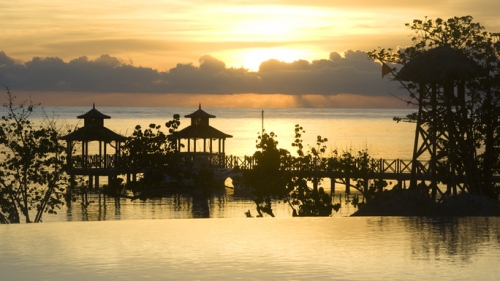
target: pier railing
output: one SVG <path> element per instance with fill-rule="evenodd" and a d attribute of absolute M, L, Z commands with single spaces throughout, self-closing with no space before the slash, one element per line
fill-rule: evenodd
<path fill-rule="evenodd" d="M 398 175 L 411 174 L 412 166 L 412 160 L 398 159 L 360 159 L 350 162 L 344 159 L 330 158 L 312 159 L 307 162 L 298 162 L 289 157 L 289 159 L 284 159 L 284 163 L 290 164 L 286 169 L 299 172 L 331 173 L 342 174 L 353 173 L 365 171 L 373 174 Z M 196 164 L 205 163 L 212 167 L 237 169 L 242 170 L 250 170 L 254 168 L 256 164 L 256 159 L 252 156 L 239 156 L 219 154 L 196 154 L 183 154 L 181 161 L 188 162 Z M 72 156 L 72 169 L 108 169 L 119 168 L 119 162 L 123 162 L 114 155 L 89 155 L 84 157 L 80 156 Z M 416 161 L 418 174 L 423 175 L 429 174 L 429 161 Z"/>
<path fill-rule="evenodd" d="M 110 169 L 118 167 L 118 163 L 116 155 L 112 154 L 102 155 L 97 154 L 95 155 L 89 155 L 85 156 L 77 155 L 72 156 L 72 168 L 77 169 Z"/>
<path fill-rule="evenodd" d="M 292 157 L 285 159 L 284 163 L 291 163 L 287 169 L 294 171 L 310 171 L 326 173 L 346 173 L 366 170 L 371 173 L 380 174 L 411 174 L 412 166 L 412 160 L 398 159 L 371 159 L 367 160 L 360 159 L 350 162 L 344 160 L 340 161 L 335 158 L 324 158 L 314 161 L 314 159 L 308 162 L 293 162 Z M 193 154 L 183 154 L 182 161 L 194 163 L 206 163 L 213 167 L 238 169 L 243 170 L 250 170 L 254 168 L 256 164 L 256 159 L 252 156 L 239 156 L 219 154 Z M 107 169 L 118 168 L 119 159 L 114 155 L 89 155 L 85 157 L 77 156 L 72 156 L 72 167 L 75 169 Z M 417 161 L 417 167 L 420 175 L 429 173 L 429 161 Z"/>
<path fill-rule="evenodd" d="M 379 159 L 359 160 L 350 162 L 346 161 L 340 162 L 333 158 L 323 158 L 316 161 L 311 160 L 309 163 L 295 163 L 295 165 L 290 165 L 289 169 L 299 171 L 312 171 L 328 173 L 335 172 L 342 172 L 342 173 L 358 171 L 365 169 L 369 170 L 371 173 L 382 174 L 411 174 L 412 166 L 412 160 L 400 159 Z M 236 168 L 242 170 L 246 170 L 253 169 L 256 163 L 255 158 L 251 156 L 247 156 L 239 157 L 240 156 L 227 155 L 225 158 L 225 168 Z M 428 173 L 429 161 L 417 161 L 417 163 L 419 172 L 423 174 Z M 291 159 L 288 161 L 285 160 L 285 162 L 291 163 Z"/>

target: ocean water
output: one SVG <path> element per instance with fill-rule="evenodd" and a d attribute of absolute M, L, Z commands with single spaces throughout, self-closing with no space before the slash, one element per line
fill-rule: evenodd
<path fill-rule="evenodd" d="M 324 218 L 159 219 L 149 220 L 131 220 L 100 222 L 48 223 L 39 224 L 0 225 L 0 279 L 4 281 L 47 280 L 241 280 L 497 280 L 500 273 L 500 218 L 459 218 L 445 219 L 385 217 L 369 217 L 333 218 Z"/>

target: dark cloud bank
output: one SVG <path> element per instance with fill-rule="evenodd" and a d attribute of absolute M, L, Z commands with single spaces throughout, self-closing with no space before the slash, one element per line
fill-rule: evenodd
<path fill-rule="evenodd" d="M 368 59 L 365 52 L 357 51 L 346 51 L 343 57 L 335 51 L 331 53 L 329 59 L 316 60 L 311 62 L 300 60 L 289 63 L 272 60 L 264 61 L 257 72 L 252 72 L 242 68 L 229 68 L 221 61 L 208 55 L 201 57 L 198 66 L 191 64 L 179 64 L 168 71 L 162 72 L 150 68 L 134 66 L 109 55 L 102 55 L 94 60 L 82 57 L 66 62 L 56 57 L 41 58 L 36 57 L 26 63 L 19 63 L 0 51 L 0 82 L 15 91 L 88 92 L 111 93 L 144 93 L 209 94 L 239 94 L 244 93 L 267 94 L 305 95 L 309 94 L 322 95 L 352 94 L 370 96 L 385 96 L 390 93 L 398 94 L 398 83 L 389 83 L 387 79 L 381 79 L 381 65 Z"/>

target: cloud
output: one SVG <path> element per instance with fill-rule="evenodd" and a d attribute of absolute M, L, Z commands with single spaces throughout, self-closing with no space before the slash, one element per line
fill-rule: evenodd
<path fill-rule="evenodd" d="M 4 53 L 6 52 L 1 51 L 0 54 L 0 67 L 5 66 L 11 66 L 15 64 L 15 60 L 9 57 Z"/>
<path fill-rule="evenodd" d="M 281 62 L 274 60 L 270 60 L 262 63 L 259 70 L 259 74 L 265 85 L 264 90 L 268 93 L 309 94 L 329 95 L 348 94 L 353 94 L 371 96 L 387 95 L 388 90 L 395 94 L 399 91 L 394 83 L 388 84 L 387 81 L 380 78 L 381 73 L 380 64 L 368 59 L 365 52 L 349 50 L 345 52 L 343 58 L 339 53 L 333 52 L 330 55 L 330 59 L 317 60 L 310 62 L 301 60 L 290 63 Z"/>
<path fill-rule="evenodd" d="M 380 77 L 381 71 L 380 64 L 368 59 L 365 52 L 349 50 L 342 54 L 332 52 L 327 59 L 315 60 L 311 62 L 304 60 L 299 60 L 292 62 L 284 62 L 273 59 L 261 63 L 259 71 L 253 72 L 243 68 L 227 67 L 223 61 L 209 55 L 202 56 L 199 60 L 199 66 L 179 63 L 168 71 L 160 71 L 144 67 L 138 67 L 120 59 L 106 54 L 92 60 L 85 56 L 66 62 L 57 57 L 35 58 L 22 64 L 7 56 L 4 52 L 0 52 L 0 82 L 14 90 L 31 91 L 115 93 L 153 93 L 198 94 L 247 94 L 326 95 L 353 94 L 363 96 L 383 96 L 398 91 L 397 86 Z"/>

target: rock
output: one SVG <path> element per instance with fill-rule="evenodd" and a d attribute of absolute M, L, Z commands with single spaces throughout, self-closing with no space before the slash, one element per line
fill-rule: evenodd
<path fill-rule="evenodd" d="M 395 189 L 393 190 L 385 191 L 377 195 L 365 205 L 353 214 L 350 216 L 423 216 L 428 214 L 430 210 L 436 207 L 436 203 L 431 199 L 413 190 L 405 190 Z"/>

